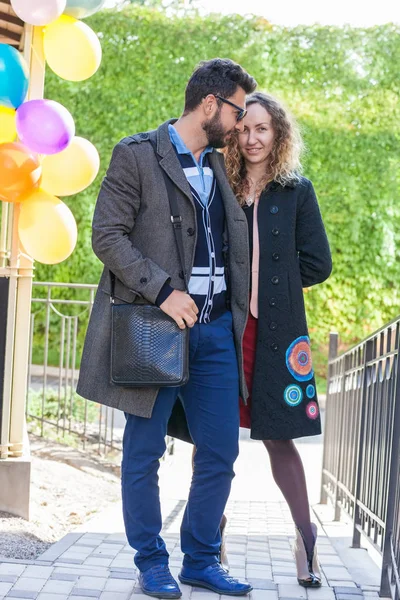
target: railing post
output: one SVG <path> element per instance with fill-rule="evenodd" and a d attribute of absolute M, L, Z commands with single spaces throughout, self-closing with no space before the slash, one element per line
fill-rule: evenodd
<path fill-rule="evenodd" d="M 390 572 L 397 567 L 392 564 L 392 536 L 396 515 L 395 516 L 397 486 L 400 486 L 400 477 L 399 473 L 400 465 L 400 348 L 397 348 L 396 382 L 394 412 L 393 419 L 393 426 L 392 447 L 391 451 L 388 489 L 383 550 L 381 580 L 379 596 L 384 597 L 391 597 Z M 395 598 L 399 596 L 394 595 Z"/>
<path fill-rule="evenodd" d="M 360 548 L 361 537 L 361 533 L 358 528 L 361 523 L 357 504 L 359 499 L 362 475 L 362 467 L 364 447 L 364 437 L 366 414 L 367 392 L 368 394 L 367 383 L 368 379 L 367 368 L 367 364 L 373 357 L 373 339 L 368 339 L 365 345 L 364 352 L 364 366 L 362 388 L 361 411 L 357 456 L 355 463 L 356 475 L 356 482 L 354 496 L 353 532 L 352 545 L 353 548 Z"/>
<path fill-rule="evenodd" d="M 339 336 L 337 332 L 331 332 L 329 336 L 328 370 L 327 378 L 326 395 L 325 422 L 327 422 L 326 419 L 328 412 L 328 407 L 329 391 L 330 381 L 332 374 L 332 370 L 331 361 L 337 357 L 338 351 L 338 346 Z M 328 496 L 324 488 L 324 481 L 322 475 L 321 481 L 320 504 L 326 504 L 327 502 Z M 326 462 L 326 441 L 327 433 L 326 435 L 327 425 L 325 425 L 324 439 L 323 450 L 323 460 L 322 465 L 324 469 Z"/>

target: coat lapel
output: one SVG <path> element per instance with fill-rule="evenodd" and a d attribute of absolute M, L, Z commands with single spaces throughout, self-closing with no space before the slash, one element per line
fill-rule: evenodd
<path fill-rule="evenodd" d="M 162 124 L 158 129 L 156 133 L 157 149 L 158 154 L 162 157 L 159 163 L 161 167 L 179 189 L 189 200 L 194 207 L 194 203 L 190 187 L 175 151 L 170 140 L 168 129 L 168 125 L 174 123 L 177 119 L 173 119 Z"/>
<path fill-rule="evenodd" d="M 220 189 L 224 205 L 226 218 L 228 225 L 232 220 L 239 221 L 244 221 L 246 220 L 242 210 L 229 184 L 223 164 L 223 157 L 218 152 L 214 151 L 209 155 L 212 168 Z"/>

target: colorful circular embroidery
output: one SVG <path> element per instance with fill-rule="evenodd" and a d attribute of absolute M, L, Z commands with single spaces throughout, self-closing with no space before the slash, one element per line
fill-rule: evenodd
<path fill-rule="evenodd" d="M 306 411 L 307 417 L 313 420 L 317 419 L 319 415 L 319 410 L 318 406 L 316 402 L 313 401 L 308 403 L 306 407 Z"/>
<path fill-rule="evenodd" d="M 302 336 L 293 341 L 286 352 L 286 364 L 289 371 L 294 378 L 298 381 L 306 381 L 312 379 L 313 375 L 311 352 L 309 338 L 306 336 Z"/>
<path fill-rule="evenodd" d="M 302 400 L 303 393 L 300 387 L 295 384 L 287 386 L 284 392 L 284 398 L 286 403 L 291 406 L 296 406 L 300 404 Z"/>
<path fill-rule="evenodd" d="M 315 397 L 315 393 L 316 393 L 314 385 L 310 384 L 311 385 L 308 385 L 306 389 L 306 393 L 307 397 L 311 399 Z"/>

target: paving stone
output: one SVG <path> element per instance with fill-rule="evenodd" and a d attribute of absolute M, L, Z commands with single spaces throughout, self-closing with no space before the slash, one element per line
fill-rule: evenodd
<path fill-rule="evenodd" d="M 358 594 L 350 594 L 336 593 L 336 600 L 355 600 L 360 599 L 362 598 L 362 594 L 361 596 Z"/>
<path fill-rule="evenodd" d="M 130 580 L 116 579 L 110 579 L 105 583 L 104 591 L 109 592 L 128 592 L 132 593 L 134 589 L 135 584 L 136 583 Z"/>
<path fill-rule="evenodd" d="M 32 565 L 28 565 L 24 573 L 24 577 L 43 579 L 48 579 L 51 575 L 53 571 L 53 567 L 48 567 Z"/>
<path fill-rule="evenodd" d="M 73 598 L 76 596 L 81 596 L 87 598 L 99 598 L 102 592 L 102 590 L 94 589 L 74 588 L 71 592 L 70 596 Z"/>
<path fill-rule="evenodd" d="M 102 592 L 101 597 L 100 595 L 100 600 L 128 600 L 130 596 L 130 593 L 122 592 Z"/>
<path fill-rule="evenodd" d="M 347 581 L 340 580 L 336 580 L 332 579 L 330 580 L 329 581 L 329 586 L 333 588 L 340 587 L 348 587 L 357 588 L 357 587 L 356 583 L 346 580 Z"/>
<path fill-rule="evenodd" d="M 76 582 L 79 577 L 79 575 L 67 573 L 61 573 L 53 572 L 50 578 L 50 580 L 68 581 L 72 581 Z"/>
<path fill-rule="evenodd" d="M 18 576 L 9 574 L 9 575 L 4 574 L 0 574 L 0 583 L 10 583 L 12 584 L 16 582 L 18 578 Z M 1 597 L 1 593 L 0 591 L 0 595 Z"/>
<path fill-rule="evenodd" d="M 274 573 L 274 581 L 278 584 L 283 585 L 281 584 L 287 585 L 291 585 L 298 586 L 297 576 L 290 576 L 286 574 L 282 575 L 275 575 Z"/>
<path fill-rule="evenodd" d="M 63 593 L 68 595 L 74 587 L 75 583 L 74 581 L 56 580 L 52 580 L 54 579 L 48 581 L 42 589 L 42 593 L 59 594 Z"/>
<path fill-rule="evenodd" d="M 13 586 L 13 582 L 0 582 L 0 597 L 2 597 L 7 594 L 12 587 Z"/>
<path fill-rule="evenodd" d="M 356 587 L 349 586 L 345 585 L 347 586 L 334 586 L 334 590 L 336 594 L 336 595 L 341 594 L 362 595 L 362 590 Z"/>
<path fill-rule="evenodd" d="M 25 572 L 24 576 L 18 579 L 18 581 L 13 585 L 13 590 L 28 590 L 37 592 L 41 591 L 46 582 L 46 579 L 38 579 L 25 577 Z"/>
<path fill-rule="evenodd" d="M 107 578 L 96 578 L 84 576 L 85 577 L 80 577 L 76 584 L 76 588 L 82 589 L 97 590 L 103 590 L 105 585 L 107 581 Z"/>
<path fill-rule="evenodd" d="M 26 568 L 26 565 L 24 564 L 1 563 L 0 566 L 0 575 L 14 575 L 19 576 L 23 573 Z"/>
<path fill-rule="evenodd" d="M 278 600 L 278 592 L 273 590 L 259 589 L 253 589 L 250 596 L 251 596 L 251 600 Z"/>
<path fill-rule="evenodd" d="M 44 593 L 42 592 L 37 596 L 37 600 L 66 600 L 68 599 L 68 595 L 60 594 L 55 595 L 52 593 Z"/>
<path fill-rule="evenodd" d="M 111 559 L 101 558 L 90 557 L 84 561 L 84 565 L 89 565 L 102 566 L 106 567 L 110 566 L 113 560 L 113 557 L 109 558 Z"/>
<path fill-rule="evenodd" d="M 307 597 L 306 590 L 297 584 L 296 580 L 296 585 L 286 584 L 278 584 L 279 599 L 282 600 L 283 598 L 300 599 L 306 599 Z"/>
<path fill-rule="evenodd" d="M 249 578 L 248 579 L 249 583 L 253 586 L 254 589 L 271 590 L 275 590 L 277 589 L 277 585 L 271 579 Z"/>
<path fill-rule="evenodd" d="M 34 591 L 24 590 L 12 590 L 8 593 L 7 598 L 15 598 L 32 600 L 36 600 L 37 596 L 38 596 L 38 592 Z"/>
<path fill-rule="evenodd" d="M 314 588 L 316 589 L 308 588 L 307 591 L 307 595 L 309 600 L 335 600 L 335 594 L 333 589 L 326 586 L 322 586 L 321 588 Z"/>

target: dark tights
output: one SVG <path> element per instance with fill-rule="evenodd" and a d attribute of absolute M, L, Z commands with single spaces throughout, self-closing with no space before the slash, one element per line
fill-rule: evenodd
<path fill-rule="evenodd" d="M 301 458 L 292 440 L 264 440 L 263 442 L 269 454 L 272 473 L 275 481 L 286 500 L 290 509 L 294 523 L 301 531 L 308 551 L 311 552 L 314 546 L 315 541 L 311 528 L 309 504 L 304 470 Z"/>
<path fill-rule="evenodd" d="M 310 515 L 308 496 L 304 470 L 301 458 L 293 441 L 291 440 L 264 440 L 263 442 L 269 454 L 272 473 L 275 481 L 286 500 L 290 509 L 294 523 L 301 531 L 309 554 L 313 550 L 315 541 L 311 528 Z M 193 446 L 192 463 L 192 468 L 196 448 Z"/>

